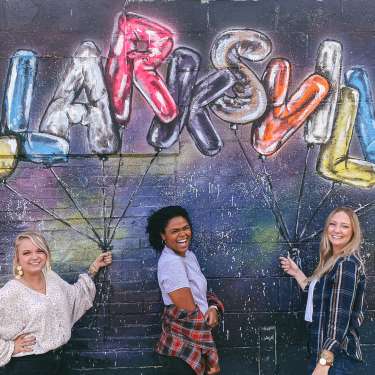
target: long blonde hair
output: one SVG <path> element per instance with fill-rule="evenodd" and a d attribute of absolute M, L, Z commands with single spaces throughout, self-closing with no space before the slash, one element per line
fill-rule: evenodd
<path fill-rule="evenodd" d="M 51 270 L 51 253 L 47 242 L 43 235 L 40 233 L 32 231 L 26 231 L 21 233 L 16 237 L 15 242 L 15 250 L 13 260 L 13 275 L 16 276 L 17 272 L 16 268 L 18 265 L 18 254 L 20 243 L 25 239 L 29 239 L 35 246 L 44 251 L 47 257 L 46 264 L 43 271 L 47 271 Z"/>
<path fill-rule="evenodd" d="M 356 255 L 358 259 L 362 262 L 360 254 L 360 247 L 362 240 L 362 234 L 358 217 L 356 213 L 350 207 L 338 207 L 330 213 L 326 220 L 320 244 L 320 259 L 318 265 L 309 279 L 318 279 L 333 268 L 339 258 L 351 255 Z M 328 237 L 328 228 L 333 216 L 339 212 L 344 212 L 349 217 L 353 232 L 350 240 L 343 248 L 340 254 L 334 254 L 331 243 Z"/>

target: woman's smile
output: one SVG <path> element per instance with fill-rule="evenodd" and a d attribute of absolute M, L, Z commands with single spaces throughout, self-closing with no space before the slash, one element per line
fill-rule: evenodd
<path fill-rule="evenodd" d="M 174 251 L 180 255 L 184 255 L 189 247 L 192 235 L 191 228 L 187 220 L 181 216 L 170 219 L 163 233 L 161 233 L 161 236 L 164 241 L 166 246 Z"/>

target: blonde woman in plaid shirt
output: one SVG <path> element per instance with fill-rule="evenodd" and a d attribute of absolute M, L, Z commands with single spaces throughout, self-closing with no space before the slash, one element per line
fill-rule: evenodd
<path fill-rule="evenodd" d="M 361 366 L 362 358 L 358 330 L 363 321 L 363 302 L 365 287 L 365 277 L 364 266 L 360 254 L 360 246 L 362 238 L 358 217 L 351 208 L 341 207 L 332 211 L 326 221 L 320 245 L 320 261 L 312 276 L 307 278 L 291 258 L 280 257 L 281 267 L 286 273 L 295 278 L 301 288 L 308 291 L 308 297 L 305 315 L 305 320 L 310 324 L 310 344 L 312 357 L 308 373 L 314 375 L 339 375 L 354 374 Z"/>

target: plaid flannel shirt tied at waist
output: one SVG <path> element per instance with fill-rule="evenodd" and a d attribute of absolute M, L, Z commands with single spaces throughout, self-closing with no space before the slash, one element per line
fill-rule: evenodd
<path fill-rule="evenodd" d="M 190 312 L 179 309 L 174 305 L 170 305 L 165 307 L 162 319 L 162 333 L 155 349 L 157 353 L 163 355 L 177 357 L 185 361 L 194 370 L 197 375 L 203 375 L 207 368 L 217 367 L 219 361 L 217 349 L 210 328 L 206 322 L 203 314 L 197 306 L 194 311 Z M 219 312 L 223 313 L 223 305 L 218 299 L 214 304 L 219 308 Z M 210 305 L 210 298 L 208 298 L 209 303 Z"/>

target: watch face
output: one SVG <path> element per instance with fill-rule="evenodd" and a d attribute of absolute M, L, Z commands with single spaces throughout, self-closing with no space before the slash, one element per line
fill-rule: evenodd
<path fill-rule="evenodd" d="M 319 361 L 320 364 L 324 366 L 327 365 L 327 360 L 324 358 L 320 358 Z"/>

